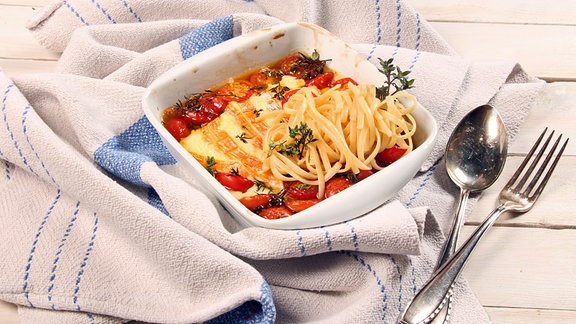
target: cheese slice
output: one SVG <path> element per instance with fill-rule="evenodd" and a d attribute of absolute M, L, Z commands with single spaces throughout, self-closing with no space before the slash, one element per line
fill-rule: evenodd
<path fill-rule="evenodd" d="M 260 181 L 277 192 L 283 189 L 283 184 L 269 171 L 263 169 L 263 165 L 268 153 L 268 148 L 263 148 L 263 138 L 270 126 L 267 119 L 255 121 L 262 111 L 280 109 L 278 101 L 272 98 L 268 92 L 258 95 L 254 95 L 244 102 L 230 102 L 223 113 L 219 117 L 197 129 L 193 130 L 190 135 L 180 141 L 181 145 L 203 165 L 207 166 L 208 157 L 213 157 L 215 162 L 214 169 L 218 172 L 229 173 L 234 169 L 241 175 L 247 178 Z M 245 193 L 231 192 L 238 198 L 256 194 L 256 185 Z"/>

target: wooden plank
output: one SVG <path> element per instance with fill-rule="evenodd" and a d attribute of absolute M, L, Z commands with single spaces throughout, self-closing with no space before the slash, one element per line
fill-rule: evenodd
<path fill-rule="evenodd" d="M 34 7 L 20 6 L 7 6 L 2 5 L 0 12 L 0 45 L 0 58 L 38 59 L 41 60 L 56 60 L 59 56 L 59 54 L 49 51 L 40 45 L 25 26 L 26 21 L 35 13 Z"/>
<path fill-rule="evenodd" d="M 541 1 L 539 0 L 509 0 L 505 1 L 497 0 L 485 0 L 481 1 L 473 0 L 446 0 L 440 1 L 418 0 L 407 0 L 407 2 L 423 16 L 427 21 L 460 22 L 508 23 L 519 24 L 530 24 L 571 25 L 575 25 L 576 23 L 572 16 L 565 13 L 576 13 L 576 2 L 572 1 L 558 0 Z"/>
<path fill-rule="evenodd" d="M 492 60 L 511 60 L 520 63 L 531 74 L 549 80 L 576 80 L 576 64 L 573 59 L 576 55 L 576 26 L 560 25 L 528 25 L 468 23 L 432 22 L 432 26 L 452 45 L 461 56 L 468 59 L 481 61 Z M 48 51 L 38 44 L 24 25 L 27 20 L 34 12 L 33 7 L 19 6 L 3 6 L 0 15 L 0 43 L 6 44 L 0 48 L 0 58 L 16 58 L 54 60 L 58 58 L 58 54 Z M 566 50 L 553 50 L 561 48 Z"/>
<path fill-rule="evenodd" d="M 529 151 L 538 135 L 547 126 L 551 129 L 555 129 L 575 141 L 576 139 L 576 129 L 573 124 L 576 119 L 576 83 L 572 82 L 556 82 L 546 84 L 541 94 L 537 97 L 529 114 L 520 129 L 516 140 L 511 143 L 509 152 L 516 154 L 524 154 Z M 576 155 L 576 145 L 573 141 L 568 147 L 566 153 L 572 155 Z"/>
<path fill-rule="evenodd" d="M 29 6 L 40 7 L 45 5 L 52 1 L 50 0 L 0 0 L 0 7 L 1 5 L 22 6 Z"/>
<path fill-rule="evenodd" d="M 17 309 L 15 305 L 11 304 L 5 302 L 0 300 L 0 322 L 4 324 L 16 324 L 20 323 L 20 321 L 17 313 Z"/>
<path fill-rule="evenodd" d="M 473 290 L 483 305 L 489 307 L 527 308 L 576 311 L 576 253 L 576 230 L 562 230 L 495 227 L 487 234 L 474 253 L 464 271 L 464 275 Z M 463 230 L 463 238 L 467 238 L 475 227 L 466 226 Z"/>
<path fill-rule="evenodd" d="M 572 311 L 543 310 L 541 309 L 519 309 L 509 308 L 487 307 L 486 310 L 490 317 L 493 323 L 522 324 L 530 323 L 549 324 L 569 324 L 576 323 L 576 312 Z"/>
<path fill-rule="evenodd" d="M 524 25 L 502 24 L 470 23 L 432 22 L 431 24 L 462 57 L 476 61 L 499 61 L 506 60 L 520 63 L 529 74 L 548 80 L 557 81 L 557 80 L 576 81 L 576 63 L 574 59 L 576 55 L 576 26 L 556 25 Z"/>
<path fill-rule="evenodd" d="M 10 77 L 25 73 L 39 73 L 50 72 L 54 71 L 57 61 L 50 61 L 28 60 L 4 59 L 0 59 L 0 68 L 4 73 Z"/>

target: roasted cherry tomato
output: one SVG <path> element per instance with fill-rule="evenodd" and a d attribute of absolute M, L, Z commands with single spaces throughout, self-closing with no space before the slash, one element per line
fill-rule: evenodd
<path fill-rule="evenodd" d="M 175 117 L 173 118 L 167 119 L 164 124 L 166 128 L 174 138 L 178 141 L 183 138 L 188 136 L 192 132 L 188 129 L 186 120 L 184 118 L 180 117 Z"/>
<path fill-rule="evenodd" d="M 393 146 L 393 147 L 385 149 L 376 156 L 376 160 L 379 166 L 387 166 L 401 158 L 406 152 L 406 149 L 399 148 L 398 146 Z"/>
<path fill-rule="evenodd" d="M 284 93 L 282 101 L 282 106 L 288 101 L 290 97 L 299 91 L 301 89 L 292 89 L 294 90 L 290 90 L 285 93 Z"/>
<path fill-rule="evenodd" d="M 285 202 L 286 207 L 287 207 L 292 211 L 295 213 L 302 211 L 320 202 L 322 200 L 320 199 L 307 199 L 305 200 L 289 200 Z"/>
<path fill-rule="evenodd" d="M 253 88 L 253 84 L 246 80 L 235 80 L 225 84 L 217 90 L 217 95 L 220 96 L 227 101 L 236 101 L 241 102 L 247 100 L 254 92 Z"/>
<path fill-rule="evenodd" d="M 269 219 L 277 219 L 284 218 L 290 216 L 294 214 L 290 209 L 284 206 L 276 206 L 278 207 L 273 207 L 267 208 L 261 211 L 259 215 L 264 218 Z"/>
<path fill-rule="evenodd" d="M 254 87 L 259 88 L 266 87 L 270 84 L 276 84 L 280 82 L 282 75 L 280 71 L 266 68 L 263 68 L 255 72 L 250 75 L 249 80 L 254 86 Z"/>
<path fill-rule="evenodd" d="M 291 198 L 295 199 L 300 200 L 312 199 L 317 198 L 318 190 L 318 185 L 311 185 L 300 182 L 294 181 L 292 182 L 284 182 L 284 187 L 286 191 L 286 195 Z"/>
<path fill-rule="evenodd" d="M 334 76 L 334 72 L 324 72 L 313 79 L 306 82 L 306 86 L 315 86 L 319 89 L 323 89 L 329 87 L 331 84 Z"/>
<path fill-rule="evenodd" d="M 209 122 L 213 119 L 215 118 L 208 112 L 203 110 L 183 110 L 182 113 L 182 119 L 183 119 L 188 123 L 190 123 L 196 125 L 201 125 Z"/>
<path fill-rule="evenodd" d="M 306 80 L 310 80 L 314 78 L 320 74 L 324 72 L 324 68 L 326 64 L 325 61 L 308 57 L 302 54 L 298 53 L 290 56 L 286 58 L 282 61 L 280 65 L 280 69 L 284 74 L 294 76 L 294 77 Z"/>
<path fill-rule="evenodd" d="M 223 186 L 229 190 L 236 191 L 245 192 L 253 186 L 254 182 L 251 180 L 236 174 L 218 172 L 220 173 L 216 173 L 215 177 Z"/>
<path fill-rule="evenodd" d="M 365 179 L 370 176 L 374 174 L 376 172 L 373 170 L 360 170 L 359 173 L 356 174 L 356 178 L 360 181 Z"/>
<path fill-rule="evenodd" d="M 227 103 L 226 99 L 221 96 L 205 96 L 200 99 L 199 102 L 206 111 L 219 115 L 223 112 L 226 107 L 228 102 Z"/>
<path fill-rule="evenodd" d="M 354 79 L 347 77 L 348 78 L 344 78 L 332 81 L 332 85 L 330 86 L 335 86 L 339 84 L 341 85 L 341 88 L 345 88 L 348 84 L 349 83 L 351 83 L 355 85 L 359 85 L 358 84 Z"/>
<path fill-rule="evenodd" d="M 327 181 L 326 184 L 324 196 L 326 198 L 328 198 L 348 188 L 354 184 L 346 177 L 334 177 Z"/>
<path fill-rule="evenodd" d="M 257 194 L 259 195 L 255 195 L 246 197 L 240 199 L 240 201 L 244 206 L 253 211 L 264 208 L 270 205 L 273 200 L 274 196 L 275 195 L 269 194 Z"/>

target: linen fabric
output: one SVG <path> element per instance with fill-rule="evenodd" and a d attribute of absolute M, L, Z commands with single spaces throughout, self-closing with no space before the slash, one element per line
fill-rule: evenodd
<path fill-rule="evenodd" d="M 490 102 L 501 114 L 512 139 L 543 83 L 525 73 L 516 62 L 473 62 L 459 56 L 406 1 L 298 1 L 103 0 L 95 1 L 70 0 L 50 2 L 30 19 L 27 26 L 44 47 L 62 54 L 54 73 L 17 75 L 10 78 L 0 72 L 0 239 L 0 299 L 17 304 L 22 323 L 125 323 L 130 321 L 160 323 L 394 323 L 403 307 L 431 275 L 453 213 L 457 189 L 448 178 L 441 158 L 449 135 L 460 119 L 474 107 Z M 320 25 L 343 39 L 373 63 L 390 57 L 416 80 L 412 93 L 434 115 L 440 127 L 437 145 L 419 174 L 389 202 L 362 217 L 335 225 L 303 230 L 277 230 L 241 227 L 207 190 L 198 185 L 172 157 L 142 112 L 141 101 L 146 87 L 167 69 L 220 42 L 267 26 L 292 21 L 303 21 Z M 463 278 L 457 284 L 451 318 L 454 323 L 487 323 L 489 318 Z"/>

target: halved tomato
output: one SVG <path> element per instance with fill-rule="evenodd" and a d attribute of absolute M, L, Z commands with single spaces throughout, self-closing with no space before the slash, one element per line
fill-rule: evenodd
<path fill-rule="evenodd" d="M 242 176 L 230 173 L 217 172 L 215 177 L 226 189 L 234 191 L 246 192 L 249 189 L 254 185 L 253 181 Z"/>
<path fill-rule="evenodd" d="M 328 198 L 352 186 L 354 184 L 346 177 L 334 177 L 327 181 L 326 184 L 324 198 Z"/>
<path fill-rule="evenodd" d="M 285 202 L 286 207 L 287 207 L 292 211 L 295 213 L 300 212 L 306 209 L 311 207 L 316 204 L 323 200 L 319 199 L 314 198 L 316 199 L 296 200 L 289 200 Z"/>
<path fill-rule="evenodd" d="M 270 194 L 257 194 L 259 195 L 255 195 L 241 198 L 240 201 L 242 204 L 252 211 L 259 209 L 265 208 L 265 207 L 269 206 L 274 197 L 274 195 Z"/>
<path fill-rule="evenodd" d="M 301 200 L 317 198 L 318 192 L 318 185 L 311 185 L 296 181 L 292 182 L 284 182 L 284 187 L 286 191 L 286 195 L 294 199 Z"/>
<path fill-rule="evenodd" d="M 172 117 L 174 118 L 167 119 L 164 123 L 164 124 L 166 128 L 173 137 L 178 141 L 183 138 L 188 136 L 191 132 L 189 128 L 188 130 L 187 124 L 187 122 L 184 118 L 180 117 Z"/>
<path fill-rule="evenodd" d="M 277 207 L 273 207 L 267 208 L 261 211 L 259 215 L 264 218 L 269 219 L 278 219 L 287 217 L 293 215 L 293 212 L 288 208 L 284 206 L 279 206 Z"/>
<path fill-rule="evenodd" d="M 334 76 L 334 72 L 325 72 L 321 74 L 320 74 L 313 79 L 305 83 L 306 86 L 315 86 L 319 89 L 323 89 L 329 87 L 331 84 Z"/>
<path fill-rule="evenodd" d="M 406 152 L 406 149 L 403 149 L 397 146 L 393 146 L 393 147 L 385 149 L 376 156 L 376 162 L 381 166 L 387 166 L 401 158 Z"/>

